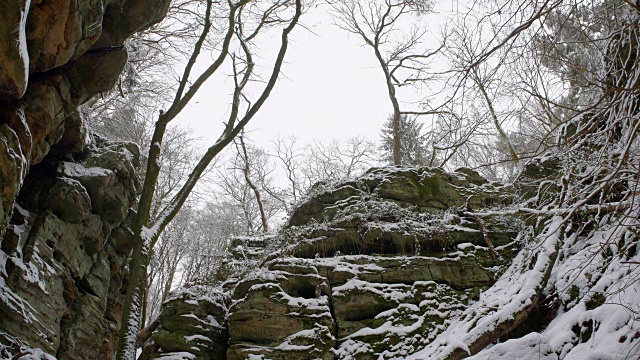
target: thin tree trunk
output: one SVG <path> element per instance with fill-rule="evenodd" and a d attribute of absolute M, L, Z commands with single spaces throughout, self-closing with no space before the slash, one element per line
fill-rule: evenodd
<path fill-rule="evenodd" d="M 168 298 L 173 280 L 175 272 L 173 268 L 170 273 L 164 286 L 163 292 L 162 294 L 160 303 L 162 304 Z"/>
<path fill-rule="evenodd" d="M 131 360 L 135 359 L 143 304 L 142 300 L 149 259 L 149 252 L 146 245 L 141 236 L 137 235 L 135 241 L 132 257 L 130 261 L 130 270 L 124 307 L 123 319 L 117 356 L 117 360 Z"/>
<path fill-rule="evenodd" d="M 472 76 L 473 81 L 475 82 L 484 98 L 488 108 L 495 127 L 499 134 L 502 139 L 506 144 L 511 158 L 514 162 L 517 167 L 519 160 L 518 155 L 506 134 L 502 128 L 499 121 L 491 100 L 489 97 L 484 85 L 480 80 L 477 74 L 475 72 Z"/>
<path fill-rule="evenodd" d="M 174 218 L 213 159 L 238 135 L 261 108 L 270 95 L 280 74 L 285 55 L 287 51 L 289 34 L 297 24 L 302 12 L 301 0 L 295 0 L 295 15 L 283 31 L 280 48 L 269 79 L 259 97 L 239 121 L 238 116 L 243 89 L 249 80 L 254 65 L 250 58 L 246 44 L 240 40 L 248 58 L 247 67 L 241 82 L 237 83 L 233 96 L 230 116 L 223 132 L 216 143 L 207 149 L 183 185 L 166 208 L 162 210 L 154 223 L 150 224 L 150 210 L 160 168 L 159 157 L 164 133 L 169 122 L 175 118 L 188 103 L 206 80 L 214 74 L 227 57 L 230 42 L 236 30 L 236 13 L 240 7 L 246 4 L 249 0 L 243 0 L 236 4 L 230 3 L 230 11 L 228 15 L 229 25 L 218 57 L 196 80 L 191 83 L 191 87 L 185 92 L 191 70 L 194 65 L 211 25 L 210 17 L 213 0 L 208 0 L 203 31 L 188 62 L 173 103 L 166 113 L 161 113 L 156 124 L 149 152 L 146 175 L 133 228 L 133 249 L 129 265 L 130 271 L 127 287 L 117 355 L 116 360 L 135 360 L 145 280 L 150 259 L 150 253 L 163 230 Z"/>
<path fill-rule="evenodd" d="M 146 324 L 146 320 L 148 308 L 148 304 L 149 288 L 150 285 L 149 280 L 149 276 L 145 276 L 144 283 L 144 288 L 142 302 L 142 312 L 140 322 L 140 328 L 144 328 Z"/>
<path fill-rule="evenodd" d="M 478 216 L 474 216 L 475 221 L 478 225 L 481 232 L 484 240 L 488 247 L 490 254 L 495 261 L 498 257 L 498 255 L 489 236 L 488 235 L 488 230 L 487 230 L 483 219 Z"/>
<path fill-rule="evenodd" d="M 168 277 L 167 275 L 167 280 L 164 285 L 164 287 L 161 298 L 160 304 L 165 303 L 163 302 L 167 299 L 170 292 L 173 281 L 175 275 L 176 269 L 178 262 L 178 255 L 176 254 L 170 267 Z"/>
<path fill-rule="evenodd" d="M 245 180 L 254 193 L 259 209 L 261 220 L 263 232 L 266 233 L 268 232 L 268 225 L 266 216 L 264 210 L 263 203 L 261 199 L 261 195 L 257 187 L 252 182 L 250 178 L 250 167 L 248 155 L 244 141 L 243 135 L 239 136 L 239 140 L 243 154 L 244 165 L 243 170 Z"/>
<path fill-rule="evenodd" d="M 373 46 L 376 57 L 379 62 L 384 74 L 388 92 L 388 95 L 393 107 L 393 165 L 401 165 L 402 154 L 401 153 L 400 122 L 401 114 L 399 103 L 396 95 L 396 91 L 391 74 L 390 73 L 388 67 L 381 54 L 377 46 Z"/>
<path fill-rule="evenodd" d="M 401 139 L 400 118 L 401 116 L 399 107 L 397 107 L 397 99 L 394 105 L 393 124 L 393 155 L 394 165 L 401 165 L 402 161 L 401 146 Z"/>
<path fill-rule="evenodd" d="M 396 95 L 396 91 L 391 74 L 390 73 L 388 67 L 381 54 L 377 46 L 373 46 L 376 57 L 379 62 L 384 74 L 388 92 L 388 95 L 393 107 L 393 165 L 401 165 L 402 159 L 401 149 L 400 126 L 401 112 L 399 102 Z"/>

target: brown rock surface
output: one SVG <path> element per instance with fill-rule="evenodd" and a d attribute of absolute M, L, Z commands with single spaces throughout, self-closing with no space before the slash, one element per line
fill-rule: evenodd
<path fill-rule="evenodd" d="M 67 152 L 80 151 L 86 144 L 86 130 L 75 112 L 78 106 L 96 94 L 110 89 L 117 80 L 126 60 L 126 52 L 121 46 L 129 36 L 158 22 L 166 15 L 170 0 L 7 0 L 0 14 L 0 175 L 0 193 L 2 197 L 0 204 L 0 236 L 4 233 L 10 217 L 13 202 L 30 167 L 40 162 L 49 152 L 53 145 L 64 140 L 56 154 L 62 156 Z"/>
<path fill-rule="evenodd" d="M 24 93 L 27 87 L 29 67 L 29 59 L 26 53 L 26 35 L 24 31 L 29 3 L 27 0 L 12 0 L 3 2 L 0 14 L 0 100 L 14 100 L 20 98 Z"/>
<path fill-rule="evenodd" d="M 170 4 L 170 0 L 112 0 L 107 8 L 104 17 L 102 34 L 93 47 L 98 48 L 116 45 L 122 45 L 126 38 L 137 32 L 147 28 L 163 19 L 166 15 Z"/>
<path fill-rule="evenodd" d="M 166 14 L 169 0 L 6 0 L 0 11 L 0 245 L 0 357 L 44 352 L 62 359 L 111 359 L 120 326 L 123 298 L 122 293 L 127 274 L 126 261 L 129 250 L 127 220 L 136 198 L 136 165 L 139 155 L 131 144 L 95 142 L 89 135 L 85 121 L 77 112 L 77 107 L 97 94 L 112 89 L 127 60 L 126 50 L 121 46 L 128 36 L 157 22 Z M 110 40 L 103 47 L 93 46 L 102 34 L 105 22 L 111 26 Z"/>
<path fill-rule="evenodd" d="M 121 47 L 107 50 L 92 52 L 62 68 L 36 77 L 32 80 L 27 92 L 21 100 L 10 104 L 0 105 L 0 170 L 5 175 L 1 181 L 3 199 L 0 223 L 0 233 L 1 235 L 10 217 L 11 205 L 19 190 L 22 181 L 26 175 L 29 166 L 37 164 L 49 153 L 50 147 L 61 140 L 65 132 L 66 119 L 69 118 L 70 132 L 77 128 L 75 111 L 77 107 L 95 93 L 108 90 L 115 83 L 126 61 L 126 51 Z"/>
<path fill-rule="evenodd" d="M 106 3 L 102 0 L 42 0 L 33 2 L 30 9 L 26 29 L 31 73 L 44 72 L 65 65 L 71 60 L 76 59 L 85 53 L 98 38 L 102 31 L 102 20 Z"/>

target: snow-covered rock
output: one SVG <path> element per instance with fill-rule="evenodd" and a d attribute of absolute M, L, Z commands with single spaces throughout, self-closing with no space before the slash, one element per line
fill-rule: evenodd
<path fill-rule="evenodd" d="M 294 211 L 288 226 L 277 234 L 265 237 L 236 239 L 231 242 L 229 255 L 214 277 L 218 279 L 217 289 L 229 295 L 228 317 L 215 317 L 229 334 L 226 339 L 210 345 L 207 351 L 183 341 L 174 341 L 180 346 L 164 349 L 161 330 L 157 332 L 146 345 L 143 359 L 154 359 L 178 353 L 209 359 L 399 359 L 421 349 L 443 331 L 450 322 L 495 282 L 521 245 L 515 239 L 524 224 L 515 216 L 493 216 L 493 221 L 481 226 L 475 218 L 464 215 L 471 209 L 494 209 L 509 203 L 513 196 L 509 187 L 487 181 L 468 169 L 451 173 L 429 168 L 382 168 L 371 170 L 359 179 L 317 186 L 314 193 Z M 196 328 L 191 328 L 190 332 L 180 333 L 186 340 L 208 335 Z M 175 323 L 175 317 L 160 315 L 159 324 Z M 497 256 L 492 256 L 487 241 L 488 236 Z M 172 301 L 164 306 L 175 307 Z"/>
<path fill-rule="evenodd" d="M 4 356 L 21 354 L 31 348 L 62 359 L 90 359 L 107 358 L 112 355 L 120 327 L 125 279 L 127 274 L 126 263 L 130 247 L 126 243 L 113 241 L 113 236 L 127 228 L 126 214 L 135 203 L 137 183 L 135 172 L 137 150 L 128 144 L 99 141 L 77 156 L 78 162 L 59 161 L 49 163 L 33 170 L 27 178 L 16 204 L 13 218 L 3 239 L 0 254 L 0 352 Z M 106 173 L 108 187 L 97 186 L 105 182 Z"/>

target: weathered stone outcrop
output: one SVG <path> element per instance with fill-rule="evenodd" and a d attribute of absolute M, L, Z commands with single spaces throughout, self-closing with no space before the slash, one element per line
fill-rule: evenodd
<path fill-rule="evenodd" d="M 39 163 L 49 152 L 51 147 L 59 142 L 68 131 L 67 137 L 74 137 L 73 132 L 78 132 L 76 108 L 92 95 L 110 89 L 117 79 L 127 59 L 126 52 L 122 47 L 89 53 L 75 61 L 61 68 L 32 78 L 28 90 L 21 100 L 0 106 L 0 127 L 2 128 L 0 138 L 0 166 L 2 173 L 8 175 L 2 177 L 3 204 L 0 213 L 4 215 L 0 222 L 0 230 L 3 230 L 10 213 L 12 201 L 18 193 L 22 181 L 28 172 L 28 167 Z M 67 150 L 76 150 L 84 146 L 84 136 L 74 136 L 81 141 Z"/>
<path fill-rule="evenodd" d="M 522 223 L 515 217 L 493 219 L 480 227 L 476 219 L 466 217 L 462 210 L 487 208 L 511 202 L 511 189 L 487 181 L 467 169 L 448 174 L 438 169 L 382 168 L 370 170 L 366 175 L 352 181 L 318 185 L 313 194 L 294 211 L 287 227 L 276 236 L 254 239 L 236 239 L 231 244 L 229 258 L 219 270 L 219 279 L 231 279 L 212 288 L 227 293 L 231 300 L 226 318 L 215 317 L 228 333 L 227 339 L 212 341 L 207 353 L 213 359 L 399 359 L 421 348 L 445 328 L 452 318 L 492 285 L 520 246 L 514 240 Z M 181 358 L 202 358 L 202 349 L 191 350 L 189 343 L 177 339 L 172 342 L 180 345 L 166 350 L 157 339 L 146 344 L 145 360 L 170 356 Z M 209 336 L 194 327 L 183 337 Z M 159 324 L 173 323 L 177 318 L 162 313 Z M 495 258 L 490 254 L 485 237 L 489 237 L 498 254 Z M 172 301 L 164 306 L 177 307 Z"/>
<path fill-rule="evenodd" d="M 60 359 L 105 359 L 111 357 L 120 327 L 127 259 L 130 248 L 126 242 L 113 241 L 113 235 L 126 230 L 128 213 L 135 202 L 138 184 L 135 170 L 138 160 L 137 148 L 130 144 L 99 141 L 77 155 L 78 161 L 45 161 L 30 172 L 16 204 L 16 210 L 2 243 L 0 254 L 0 278 L 2 295 L 0 299 L 0 322 L 2 351 L 15 355 L 20 352 L 20 347 L 37 348 Z"/>
<path fill-rule="evenodd" d="M 229 299 L 227 295 L 210 287 L 196 286 L 186 291 L 178 290 L 164 303 L 160 317 L 162 320 L 154 330 L 147 347 L 141 357 L 146 358 L 157 358 L 159 350 L 165 355 L 178 356 L 183 349 L 188 349 L 190 354 L 195 355 L 198 359 L 211 360 L 223 358 L 226 350 L 227 330 L 224 325 L 229 305 Z"/>
<path fill-rule="evenodd" d="M 0 357 L 5 358 L 27 351 L 55 355 L 60 359 L 107 359 L 111 357 L 120 326 L 124 288 L 127 274 L 126 262 L 130 249 L 127 221 L 137 195 L 135 168 L 138 159 L 137 148 L 129 144 L 94 141 L 77 109 L 92 97 L 113 88 L 127 60 L 127 54 L 123 44 L 127 37 L 156 23 L 166 14 L 170 0 L 10 0 L 3 2 L 0 14 L 0 273 Z"/>
<path fill-rule="evenodd" d="M 0 181 L 0 235 L 3 235 L 13 210 L 13 202 L 30 167 L 39 163 L 50 151 L 53 146 L 63 140 L 57 154 L 64 154 L 80 150 L 85 145 L 82 122 L 76 112 L 77 107 L 96 94 L 109 90 L 116 82 L 127 60 L 127 55 L 122 45 L 127 37 L 156 23 L 166 15 L 170 0 L 8 0 L 0 14 Z"/>
<path fill-rule="evenodd" d="M 99 0 L 74 1 L 70 0 L 56 0 L 54 1 L 32 1 L 27 21 L 26 33 L 31 73 L 44 72 L 64 65 L 71 60 L 76 59 L 85 53 L 102 33 L 102 25 L 105 8 L 105 1 Z"/>
<path fill-rule="evenodd" d="M 470 170 L 462 169 L 452 173 L 447 173 L 439 169 L 427 168 L 410 169 L 383 168 L 371 170 L 359 179 L 331 186 L 312 197 L 297 208 L 291 216 L 287 236 L 298 238 L 288 249 L 293 256 L 306 258 L 331 256 L 338 252 L 345 254 L 396 254 L 419 255 L 440 254 L 463 243 L 471 243 L 482 246 L 486 245 L 480 226 L 475 219 L 461 215 L 460 211 L 505 205 L 513 200 L 509 189 L 489 182 Z M 496 247 L 510 242 L 517 232 L 509 218 L 494 217 L 486 232 Z"/>
<path fill-rule="evenodd" d="M 127 38 L 136 32 L 143 30 L 162 20 L 166 16 L 171 0 L 106 0 L 109 4 L 106 8 L 102 25 L 102 31 L 101 35 L 93 46 L 95 48 L 99 48 L 117 45 L 121 45 Z"/>

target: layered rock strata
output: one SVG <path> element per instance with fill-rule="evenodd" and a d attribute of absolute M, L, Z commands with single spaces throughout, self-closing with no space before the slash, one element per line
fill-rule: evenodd
<path fill-rule="evenodd" d="M 129 252 L 127 221 L 136 197 L 136 177 L 134 169 L 138 160 L 137 148 L 129 144 L 94 141 L 77 109 L 80 105 L 114 86 L 127 60 L 127 53 L 123 45 L 128 36 L 157 22 L 166 14 L 170 0 L 9 0 L 4 2 L 0 16 L 0 358 L 10 358 L 30 354 L 33 358 L 86 359 L 107 359 L 111 357 L 119 329 Z"/>
<path fill-rule="evenodd" d="M 485 224 L 464 215 L 465 210 L 498 207 L 511 201 L 509 189 L 483 179 L 473 172 L 464 169 L 451 173 L 429 168 L 411 169 L 372 169 L 356 180 L 316 186 L 313 194 L 294 211 L 287 227 L 276 236 L 253 239 L 237 239 L 230 245 L 230 258 L 218 271 L 218 279 L 228 279 L 216 286 L 203 286 L 209 293 L 229 299 L 227 303 L 218 300 L 216 311 L 207 313 L 195 294 L 185 301 L 188 288 L 165 304 L 165 309 L 174 309 L 185 303 L 198 304 L 198 312 L 214 317 L 219 327 L 215 337 L 177 317 L 174 311 L 163 311 L 159 321 L 162 329 L 180 329 L 171 343 L 178 345 L 167 347 L 166 330 L 157 331 L 145 346 L 145 359 L 179 358 L 230 359 L 400 359 L 425 345 L 444 329 L 450 320 L 493 283 L 520 246 L 515 239 L 522 225 L 518 218 L 498 217 Z M 495 257 L 488 248 L 487 239 L 496 252 Z"/>

